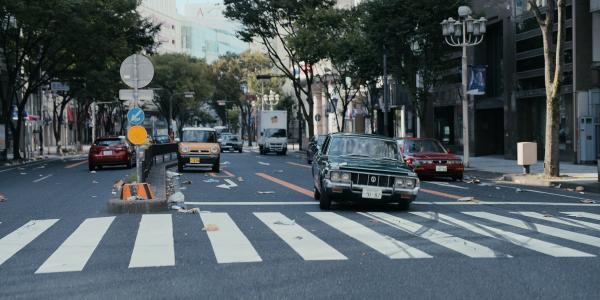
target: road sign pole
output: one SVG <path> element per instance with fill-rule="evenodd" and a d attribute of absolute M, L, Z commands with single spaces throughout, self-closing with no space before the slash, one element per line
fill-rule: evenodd
<path fill-rule="evenodd" d="M 133 88 L 134 88 L 133 98 L 134 102 L 134 107 L 139 107 L 138 98 L 138 87 L 139 83 L 137 55 L 133 55 L 133 64 L 134 62 L 133 70 L 133 74 L 134 78 L 133 79 L 135 83 Z M 142 182 L 142 166 L 140 146 L 136 144 L 135 148 L 136 156 L 136 172 L 137 182 Z"/>

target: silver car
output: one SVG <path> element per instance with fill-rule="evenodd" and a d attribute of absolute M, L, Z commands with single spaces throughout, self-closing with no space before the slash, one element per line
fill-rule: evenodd
<path fill-rule="evenodd" d="M 243 143 L 241 139 L 237 136 L 229 134 L 222 134 L 220 138 L 219 137 L 219 141 L 221 148 L 221 152 L 223 152 L 227 150 L 230 151 L 237 151 L 242 154 L 243 144 Z"/>

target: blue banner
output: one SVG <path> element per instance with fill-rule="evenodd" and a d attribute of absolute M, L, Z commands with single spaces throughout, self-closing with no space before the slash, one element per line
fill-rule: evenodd
<path fill-rule="evenodd" d="M 467 94 L 474 95 L 484 95 L 486 86 L 486 66 L 470 66 L 470 77 Z"/>

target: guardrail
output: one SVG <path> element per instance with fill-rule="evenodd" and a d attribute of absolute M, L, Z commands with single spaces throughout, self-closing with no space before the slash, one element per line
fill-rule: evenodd
<path fill-rule="evenodd" d="M 156 159 L 158 156 L 162 156 L 162 160 L 165 161 L 165 155 L 168 154 L 170 159 L 172 154 L 177 152 L 178 148 L 176 143 L 170 143 L 168 144 L 157 144 L 151 145 L 146 149 L 144 151 L 144 155 L 142 163 L 142 182 L 145 182 L 152 167 L 156 163 Z"/>

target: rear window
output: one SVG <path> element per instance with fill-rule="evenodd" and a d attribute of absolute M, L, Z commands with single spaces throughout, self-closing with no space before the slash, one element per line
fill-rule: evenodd
<path fill-rule="evenodd" d="M 124 141 L 120 139 L 104 139 L 100 140 L 95 141 L 95 145 L 100 146 L 112 146 L 117 145 L 124 144 Z"/>

